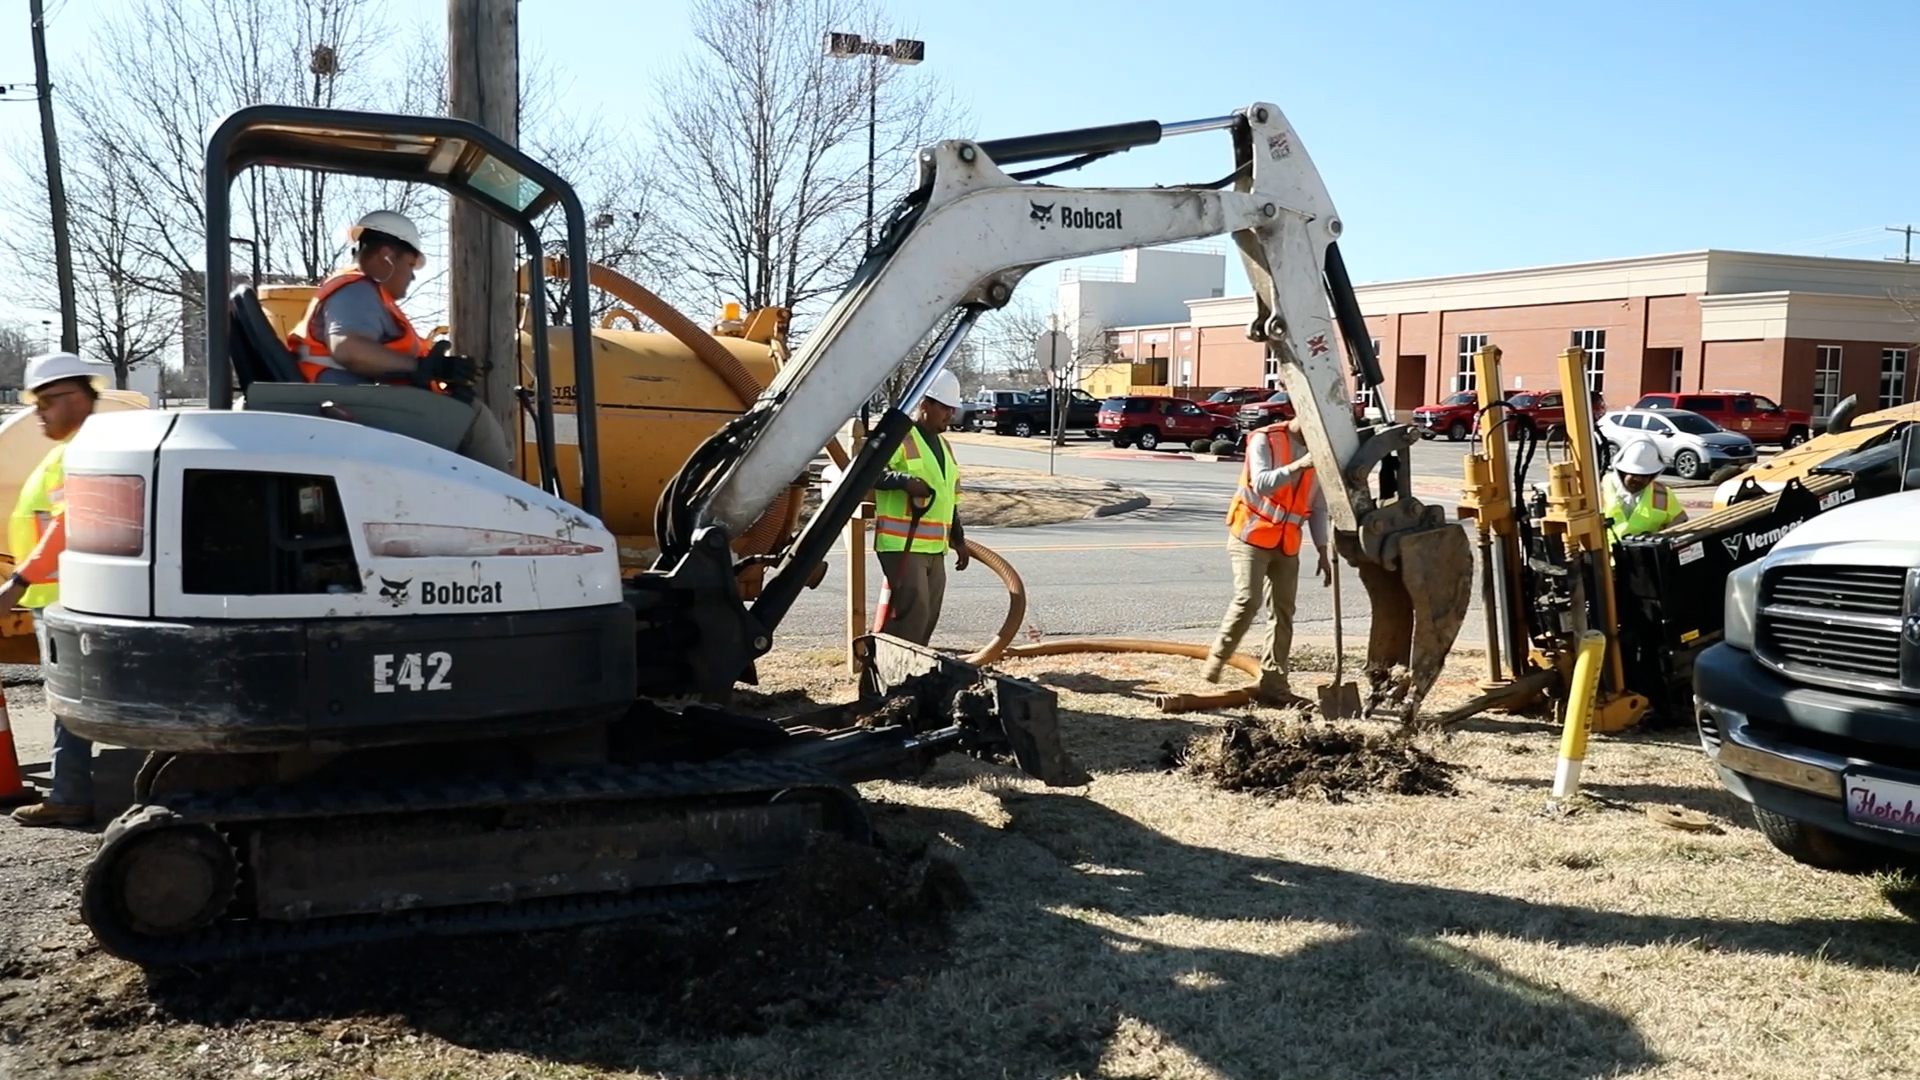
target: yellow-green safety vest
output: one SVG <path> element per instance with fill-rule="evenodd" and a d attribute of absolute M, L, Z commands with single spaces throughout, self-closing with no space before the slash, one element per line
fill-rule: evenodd
<path fill-rule="evenodd" d="M 1665 486 L 1656 481 L 1644 491 L 1630 514 L 1626 511 L 1623 490 L 1615 476 L 1609 473 L 1603 482 L 1603 514 L 1608 522 L 1607 538 L 1612 544 L 1624 537 L 1654 532 L 1664 527 L 1684 513 L 1684 508 Z"/>
<path fill-rule="evenodd" d="M 957 469 L 950 446 L 942 436 L 939 440 L 945 463 L 936 459 L 919 429 L 914 426 L 890 459 L 887 468 L 922 479 L 933 491 L 933 498 L 915 521 L 911 496 L 905 490 L 878 490 L 874 492 L 875 513 L 874 550 L 878 552 L 903 551 L 938 554 L 948 550 L 950 530 L 957 500 Z"/>
<path fill-rule="evenodd" d="M 53 516 L 64 510 L 64 452 L 68 443 L 63 440 L 50 451 L 26 481 L 21 490 L 9 522 L 9 552 L 16 566 L 25 563 L 53 521 Z M 18 602 L 21 607 L 39 609 L 58 601 L 57 570 L 52 580 L 29 587 Z"/>

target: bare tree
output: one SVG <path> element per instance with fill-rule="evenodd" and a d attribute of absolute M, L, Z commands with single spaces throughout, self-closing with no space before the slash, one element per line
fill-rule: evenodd
<path fill-rule="evenodd" d="M 151 288 L 131 239 L 136 213 L 125 177 L 96 140 L 74 139 L 64 162 L 68 193 L 68 231 L 75 272 L 77 329 L 85 352 L 114 366 L 116 386 L 125 389 L 130 371 L 160 358 L 173 337 L 173 317 L 166 300 Z M 0 247 L 20 266 L 52 265 L 52 226 L 40 150 L 23 142 L 10 147 L 14 165 L 27 182 L 10 186 L 0 201 L 21 226 L 0 234 Z M 43 274 L 29 288 L 36 304 L 57 307 L 57 283 Z"/>
<path fill-rule="evenodd" d="M 24 371 L 27 360 L 37 353 L 36 339 L 28 326 L 15 322 L 0 322 L 0 388 L 20 388 L 24 381 Z"/>
<path fill-rule="evenodd" d="M 987 356 L 986 364 L 1015 386 L 1048 386 L 1052 376 L 1035 355 L 1035 347 L 1041 333 L 1056 327 L 1048 311 L 1032 299 L 1016 297 L 1009 305 L 983 318 L 977 335 Z M 1102 328 L 1085 318 L 1077 325 L 1078 337 L 1067 360 L 1084 376 L 1090 369 L 1118 361 Z"/>
<path fill-rule="evenodd" d="M 348 108 L 393 108 L 415 70 L 382 70 L 379 50 L 392 31 L 377 0 L 130 0 L 105 17 L 89 57 L 71 79 L 66 101 L 73 130 L 113 151 L 134 215 L 126 238 L 152 291 L 176 289 L 182 272 L 199 264 L 206 230 L 201 174 L 204 136 L 224 114 L 247 105 L 265 102 Z M 343 250 L 339 229 L 347 215 L 372 204 L 406 211 L 417 192 L 376 191 L 381 182 L 299 170 L 253 169 L 235 186 L 232 226 L 256 247 L 262 272 L 318 279 L 336 264 Z"/>
<path fill-rule="evenodd" d="M 687 270 L 681 298 L 707 305 L 731 297 L 751 308 L 770 305 L 795 309 L 797 323 L 810 302 L 841 286 L 864 251 L 869 104 L 876 106 L 876 215 L 912 181 L 915 149 L 936 138 L 962 136 L 963 116 L 932 75 L 871 58 L 847 60 L 826 56 L 823 35 L 830 30 L 857 32 L 882 41 L 896 36 L 871 0 L 693 0 L 689 16 L 697 51 L 662 80 L 654 143 L 668 200 L 673 253 Z"/>

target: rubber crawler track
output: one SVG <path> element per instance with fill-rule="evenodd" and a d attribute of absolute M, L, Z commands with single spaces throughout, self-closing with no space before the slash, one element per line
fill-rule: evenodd
<path fill-rule="evenodd" d="M 678 801 L 765 793 L 770 799 L 798 791 L 826 797 L 839 812 L 847 838 L 869 843 L 871 836 L 861 801 L 850 786 L 808 764 L 763 758 L 701 763 L 593 767 L 519 778 L 435 779 L 396 785 L 346 784 L 320 788 L 293 786 L 165 796 L 127 810 L 107 828 L 83 884 L 80 914 L 104 949 L 116 957 L 142 965 L 208 962 L 428 936 L 557 929 L 627 918 L 683 912 L 714 904 L 750 886 L 751 882 L 676 886 L 622 894 L 594 894 L 287 922 L 230 918 L 200 931 L 171 937 L 141 935 L 124 924 L 109 894 L 112 864 L 132 840 L 153 830 L 193 825 L 230 826 L 288 820 L 604 801 Z"/>

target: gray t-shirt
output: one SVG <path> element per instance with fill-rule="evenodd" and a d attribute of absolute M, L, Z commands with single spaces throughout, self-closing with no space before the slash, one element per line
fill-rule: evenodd
<path fill-rule="evenodd" d="M 363 279 L 344 286 L 329 295 L 319 306 L 312 324 L 319 332 L 318 336 L 331 340 L 334 336 L 349 333 L 365 336 L 377 342 L 385 342 L 399 337 L 403 330 L 386 310 L 378 285 L 370 280 Z"/>
<path fill-rule="evenodd" d="M 370 280 L 362 279 L 341 287 L 321 302 L 311 324 L 317 335 L 329 341 L 336 335 L 348 333 L 361 335 L 382 343 L 399 337 L 403 330 L 386 309 L 378 286 Z M 341 368 L 324 371 L 318 381 L 330 383 L 366 383 L 372 380 Z"/>

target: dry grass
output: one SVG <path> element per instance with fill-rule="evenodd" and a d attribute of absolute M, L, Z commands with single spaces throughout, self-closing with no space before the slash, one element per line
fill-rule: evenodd
<path fill-rule="evenodd" d="M 967 527 L 1029 527 L 1086 519 L 1102 508 L 1140 497 L 1139 492 L 1103 481 L 1047 474 L 1038 470 L 963 465 L 960 486 L 961 521 Z M 809 513 L 818 506 L 818 491 L 809 490 L 802 506 Z"/>
<path fill-rule="evenodd" d="M 1456 797 L 1361 795 L 1341 804 L 1223 792 L 1163 769 L 1165 746 L 1232 721 L 1231 715 L 1164 716 L 1134 695 L 1145 688 L 1200 689 L 1197 662 L 1121 656 L 1022 660 L 1007 669 L 1060 688 L 1068 746 L 1097 776 L 1086 789 L 1050 790 L 1006 770 L 949 757 L 919 784 L 868 784 L 877 823 L 894 845 L 922 843 L 960 866 L 977 903 L 958 920 L 948 965 L 836 1020 L 711 1042 L 674 1041 L 585 996 L 561 1005 L 569 1034 L 554 1046 L 517 1047 L 399 1018 L 142 1027 L 135 1053 L 100 1057 L 71 1075 L 325 1078 L 892 1077 L 1438 1078 L 1773 1077 L 1791 1080 L 1909 1076 L 1920 1057 L 1920 1012 L 1909 1005 L 1920 935 L 1893 907 L 1916 890 L 1908 875 L 1846 877 L 1803 869 L 1771 850 L 1714 781 L 1686 731 L 1593 740 L 1585 796 L 1568 812 L 1545 809 L 1556 739 L 1543 720 L 1486 721 L 1421 746 L 1460 769 Z M 836 652 L 771 657 L 761 665 L 762 688 L 828 700 L 850 689 Z M 1680 832 L 1649 821 L 1643 807 L 1674 803 L 1705 812 L 1722 832 Z M 1464 655 L 1433 701 L 1441 707 L 1470 693 L 1478 662 Z M 107 991 L 126 969 L 94 956 L 73 969 Z"/>

